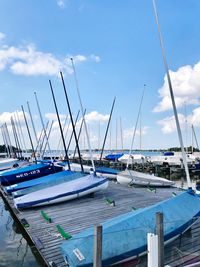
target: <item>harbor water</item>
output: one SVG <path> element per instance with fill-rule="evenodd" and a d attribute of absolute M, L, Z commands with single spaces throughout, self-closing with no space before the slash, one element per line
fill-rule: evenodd
<path fill-rule="evenodd" d="M 16 224 L 13 220 L 3 201 L 1 197 L 0 198 L 0 267 L 36 267 L 41 266 L 37 261 L 34 255 L 33 254 L 31 249 L 27 242 L 23 237 L 18 228 Z"/>

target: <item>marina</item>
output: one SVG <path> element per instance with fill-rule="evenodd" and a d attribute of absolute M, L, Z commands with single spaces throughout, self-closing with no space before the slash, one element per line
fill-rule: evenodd
<path fill-rule="evenodd" d="M 140 1 L 103 5 L 97 1 L 74 1 L 56 0 L 58 11 L 52 4 L 40 6 L 36 3 L 24 5 L 24 16 L 18 18 L 18 7 L 13 3 L 14 21 L 8 12 L 15 37 L 7 39 L 5 34 L 0 31 L 0 70 L 8 74 L 2 77 L 2 85 L 1 112 L 0 117 L 2 138 L 0 148 L 3 156 L 0 160 L 0 267 L 138 267 L 189 267 L 200 266 L 200 151 L 194 126 L 199 128 L 199 82 L 200 62 L 195 63 L 199 48 L 195 51 L 196 40 L 190 37 L 190 31 L 196 38 L 198 31 L 192 30 L 196 24 L 193 14 L 198 8 L 198 4 L 192 5 L 193 12 L 189 17 L 190 9 L 183 2 L 181 8 L 170 0 L 168 4 L 158 3 L 163 27 L 168 37 L 166 44 L 167 52 L 172 45 L 173 52 L 169 67 L 158 13 L 156 0 L 147 1 L 146 5 Z M 23 104 L 24 98 L 34 99 L 37 109 L 32 114 L 28 99 L 26 107 L 22 104 L 18 112 L 19 99 Z M 156 53 L 158 49 L 157 39 L 158 36 L 164 69 L 160 65 L 160 55 Z M 25 75 L 25 80 L 17 79 L 15 75 Z M 13 112 L 6 112 L 7 106 L 11 105 Z M 10 11 L 10 6 L 5 3 L 5 10 Z M 5 19 L 1 14 L 0 18 L 7 26 Z M 113 98 L 112 106 L 108 114 L 108 108 Z M 21 44 L 16 41 L 17 36 L 21 39 Z M 192 135 L 189 141 L 189 127 Z M 189 25 L 188 17 L 194 25 Z M 47 93 L 46 85 L 51 89 Z M 157 26 L 157 37 L 154 30 Z M 102 139 L 102 128 L 105 135 Z M 31 85 L 31 93 L 27 89 Z"/>

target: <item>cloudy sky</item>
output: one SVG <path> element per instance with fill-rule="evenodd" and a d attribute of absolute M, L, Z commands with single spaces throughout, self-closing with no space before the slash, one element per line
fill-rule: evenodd
<path fill-rule="evenodd" d="M 36 91 L 45 126 L 49 120 L 49 126 L 54 121 L 50 137 L 51 147 L 56 149 L 59 145 L 60 134 L 48 80 L 52 82 L 62 124 L 65 129 L 66 140 L 68 143 L 71 127 L 66 119 L 68 112 L 59 72 L 63 72 L 74 119 L 80 107 L 76 90 L 76 84 L 70 58 L 73 57 L 81 96 L 84 108 L 86 108 L 86 120 L 93 149 L 101 147 L 113 100 L 116 96 L 115 105 L 106 147 L 115 149 L 129 148 L 137 117 L 143 89 L 145 87 L 144 98 L 142 104 L 141 117 L 133 147 L 146 149 L 153 148 L 167 148 L 179 145 L 174 120 L 168 86 L 160 49 L 157 30 L 151 0 L 104 1 L 90 0 L 61 0 L 27 1 L 8 0 L 1 3 L 0 18 L 0 119 L 1 126 L 6 121 L 12 139 L 10 120 L 11 116 L 21 126 L 25 138 L 26 146 L 30 147 L 20 105 L 24 107 L 34 143 L 35 140 L 27 105 L 28 100 L 38 138 L 39 137 L 42 126 L 34 95 Z M 200 2 L 196 0 L 157 0 L 157 5 L 164 42 L 184 141 L 187 145 L 191 145 L 191 125 L 193 124 L 198 138 L 200 134 L 200 35 L 199 26 Z M 87 148 L 84 131 L 80 140 L 81 148 Z M 81 113 L 78 118 L 77 129 L 81 124 Z M 0 143 L 4 142 L 0 136 Z"/>

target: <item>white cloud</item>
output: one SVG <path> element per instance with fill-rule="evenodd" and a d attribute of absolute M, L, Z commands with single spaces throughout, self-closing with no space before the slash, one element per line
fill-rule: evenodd
<path fill-rule="evenodd" d="M 188 119 L 187 119 L 190 124 L 196 126 L 196 127 L 200 127 L 200 107 L 197 108 L 193 110 L 191 115 L 188 116 Z"/>
<path fill-rule="evenodd" d="M 108 121 L 109 117 L 109 115 L 105 115 L 101 114 L 96 111 L 93 111 L 85 115 L 85 119 L 88 124 L 98 123 L 101 122 L 103 123 Z"/>
<path fill-rule="evenodd" d="M 165 134 L 169 134 L 174 132 L 177 131 L 175 120 L 174 116 L 170 116 L 172 117 L 167 117 L 157 122 L 157 124 L 158 124 L 162 126 L 161 131 Z M 182 114 L 178 114 L 178 117 L 181 129 L 182 128 L 184 128 L 186 123 L 186 119 L 184 115 Z"/>
<path fill-rule="evenodd" d="M 18 115 L 19 116 L 16 116 L 16 112 L 4 112 L 0 114 L 0 124 L 7 123 L 7 124 L 11 124 L 11 117 L 12 117 L 14 118 L 12 119 L 17 118 L 17 121 L 19 118 L 19 121 L 24 123 L 24 119 L 23 112 L 21 111 L 17 111 Z M 29 118 L 29 114 L 25 112 L 25 115 L 28 120 Z"/>
<path fill-rule="evenodd" d="M 89 56 L 81 55 L 68 55 L 62 58 L 55 57 L 52 53 L 45 53 L 37 50 L 33 44 L 29 44 L 29 45 L 21 47 L 17 47 L 4 45 L 0 46 L 0 71 L 8 68 L 13 73 L 19 75 L 24 75 L 28 76 L 33 75 L 58 75 L 61 70 L 69 74 L 73 73 L 71 62 L 69 59 L 73 57 L 75 63 L 77 64 L 92 60 L 94 62 L 98 63 L 101 59 L 97 56 L 93 55 Z M 1 39 L 1 34 L 0 37 Z"/>
<path fill-rule="evenodd" d="M 170 76 L 171 78 L 176 105 L 177 107 L 181 107 L 186 103 L 187 105 L 191 105 L 199 104 L 200 90 L 199 91 L 200 85 L 200 62 L 199 62 L 193 66 L 188 65 L 181 67 L 176 71 L 170 71 Z M 162 87 L 159 89 L 159 93 L 161 100 L 158 104 L 154 109 L 154 112 L 159 112 L 168 110 L 172 108 L 171 99 L 167 80 L 167 76 L 165 75 L 164 79 L 164 83 Z"/>
<path fill-rule="evenodd" d="M 55 113 L 46 113 L 45 115 L 45 119 L 46 117 L 47 119 L 57 121 L 57 114 Z M 59 114 L 59 116 L 61 120 L 65 120 L 67 115 L 61 114 Z"/>

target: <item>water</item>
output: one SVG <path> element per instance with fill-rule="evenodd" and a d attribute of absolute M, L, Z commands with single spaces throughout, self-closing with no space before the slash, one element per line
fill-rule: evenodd
<path fill-rule="evenodd" d="M 0 267 L 37 267 L 41 266 L 36 260 L 27 242 L 23 237 L 19 231 L 10 214 L 6 209 L 3 201 L 1 197 L 0 198 Z"/>

